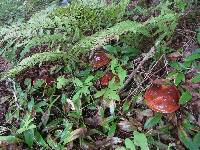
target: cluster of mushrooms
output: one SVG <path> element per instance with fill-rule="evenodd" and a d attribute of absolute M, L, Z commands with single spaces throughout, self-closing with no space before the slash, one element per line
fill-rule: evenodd
<path fill-rule="evenodd" d="M 154 84 L 148 88 L 145 92 L 144 97 L 146 105 L 153 110 L 157 112 L 164 113 L 170 113 L 174 112 L 179 109 L 180 105 L 179 104 L 180 93 L 176 86 L 172 85 L 166 85 Z M 110 61 L 108 54 L 103 51 L 96 51 L 92 58 L 91 64 L 94 69 L 98 69 L 102 67 L 107 65 Z M 115 75 L 110 71 L 107 72 L 107 73 L 100 78 L 100 84 L 103 86 L 108 86 L 109 82 Z"/>

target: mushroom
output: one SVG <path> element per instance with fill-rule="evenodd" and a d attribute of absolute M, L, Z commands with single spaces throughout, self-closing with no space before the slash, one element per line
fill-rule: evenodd
<path fill-rule="evenodd" d="M 98 69 L 108 64 L 109 62 L 110 61 L 108 56 L 105 52 L 101 51 L 97 51 L 93 56 L 93 58 L 91 64 L 94 69 Z"/>
<path fill-rule="evenodd" d="M 100 82 L 102 86 L 108 86 L 109 82 L 110 81 L 111 81 L 113 77 L 113 73 L 110 71 L 108 72 L 100 78 Z"/>
<path fill-rule="evenodd" d="M 176 86 L 170 85 L 158 85 L 154 84 L 154 85 L 147 89 L 144 96 L 145 98 L 146 103 L 148 107 L 157 112 L 166 113 L 171 113 L 177 110 L 180 106 L 178 102 L 179 102 L 180 95 L 179 91 Z"/>
<path fill-rule="evenodd" d="M 118 76 L 113 74 L 112 71 L 107 71 L 109 72 L 105 72 L 107 73 L 103 75 L 100 79 L 100 83 L 102 86 L 106 86 L 106 88 L 109 84 L 109 80 L 110 82 L 114 76 L 115 77 L 115 81 L 116 83 L 119 82 L 119 77 Z"/>

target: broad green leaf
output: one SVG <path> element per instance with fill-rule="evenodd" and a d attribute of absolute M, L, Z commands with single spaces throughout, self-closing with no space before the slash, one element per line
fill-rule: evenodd
<path fill-rule="evenodd" d="M 123 112 L 127 112 L 128 111 L 130 106 L 129 107 L 129 102 L 127 101 L 125 101 L 123 105 Z"/>
<path fill-rule="evenodd" d="M 99 98 L 99 97 L 103 96 L 106 91 L 105 89 L 100 90 L 102 91 L 97 91 L 97 92 L 94 96 L 95 98 Z"/>
<path fill-rule="evenodd" d="M 30 147 L 32 147 L 34 139 L 34 130 L 32 129 L 28 129 L 30 130 L 25 130 L 27 131 L 23 132 L 26 144 Z"/>
<path fill-rule="evenodd" d="M 180 81 L 185 81 L 185 77 L 184 73 L 180 72 L 176 75 L 175 81 L 174 81 L 176 86 L 180 84 L 182 82 Z"/>
<path fill-rule="evenodd" d="M 119 101 L 120 99 L 118 92 L 116 91 L 109 90 L 108 92 L 107 90 L 104 96 L 109 99 L 112 100 L 114 100 Z"/>
<path fill-rule="evenodd" d="M 17 133 L 20 134 L 30 129 L 32 129 L 36 128 L 36 125 L 32 124 L 30 126 L 26 126 L 21 128 L 17 130 Z"/>
<path fill-rule="evenodd" d="M 44 147 L 48 147 L 47 143 L 45 141 L 40 133 L 36 130 L 35 131 L 35 142 L 41 146 Z"/>
<path fill-rule="evenodd" d="M 85 87 L 81 88 L 81 93 L 86 94 L 84 95 L 89 95 L 90 93 L 89 87 L 87 86 L 83 86 Z"/>
<path fill-rule="evenodd" d="M 154 126 L 159 123 L 160 123 L 162 116 L 162 114 L 160 113 L 156 113 L 156 115 L 152 117 L 151 117 L 145 122 L 144 127 L 145 129 L 150 128 Z"/>
<path fill-rule="evenodd" d="M 78 100 L 81 95 L 81 90 L 80 90 L 76 92 L 74 96 L 73 94 L 72 100 L 74 101 Z"/>
<path fill-rule="evenodd" d="M 197 59 L 200 59 L 200 53 L 194 53 L 190 55 L 185 58 L 185 61 L 193 61 Z"/>
<path fill-rule="evenodd" d="M 183 104 L 181 105 L 185 104 L 192 99 L 192 96 L 190 92 L 188 91 L 184 91 L 186 92 L 183 92 L 179 100 L 179 104 Z"/>
<path fill-rule="evenodd" d="M 181 66 L 180 68 L 180 63 L 175 61 L 171 61 L 169 64 L 170 66 L 177 70 L 182 70 Z"/>
<path fill-rule="evenodd" d="M 177 75 L 178 74 L 177 71 L 171 71 L 173 72 L 169 72 L 167 75 L 167 78 L 175 78 Z"/>
<path fill-rule="evenodd" d="M 145 134 L 141 133 L 137 132 L 139 131 L 134 131 L 133 136 L 134 134 L 134 143 L 135 145 L 140 147 L 141 149 L 142 150 L 149 150 L 147 139 Z"/>
<path fill-rule="evenodd" d="M 126 138 L 125 141 L 125 145 L 127 149 L 132 150 L 136 150 L 135 146 L 133 142 L 134 141 L 132 141 L 128 138 Z"/>
<path fill-rule="evenodd" d="M 90 75 L 84 82 L 86 85 L 91 82 L 94 78 L 94 76 Z"/>
<path fill-rule="evenodd" d="M 62 89 L 65 85 L 66 87 L 67 82 L 68 84 L 68 79 L 67 79 L 63 76 L 59 76 L 57 79 L 57 88 L 60 89 Z"/>
<path fill-rule="evenodd" d="M 109 130 L 108 135 L 109 136 L 113 136 L 115 134 L 116 128 L 116 126 L 117 128 L 116 123 L 113 122 L 112 125 Z"/>
<path fill-rule="evenodd" d="M 191 138 L 189 138 L 187 134 L 183 129 L 179 129 L 178 132 L 179 138 L 182 143 L 190 150 L 196 150 L 199 148 L 197 147 L 196 146 L 193 142 Z"/>
<path fill-rule="evenodd" d="M 117 48 L 111 45 L 105 45 L 104 48 L 105 49 L 112 54 L 116 54 L 117 52 Z"/>
<path fill-rule="evenodd" d="M 76 77 L 73 81 L 76 86 L 79 87 L 83 87 L 83 82 L 77 78 Z"/>
<path fill-rule="evenodd" d="M 113 91 L 116 91 L 120 88 L 119 83 L 118 85 L 115 81 L 115 78 L 114 78 L 109 82 L 108 89 L 109 89 Z"/>
<path fill-rule="evenodd" d="M 194 136 L 193 141 L 193 142 L 196 146 L 196 147 L 200 148 L 200 131 Z"/>
<path fill-rule="evenodd" d="M 192 81 L 190 82 L 195 83 L 199 83 L 200 81 L 200 74 L 198 74 L 190 80 Z"/>
<path fill-rule="evenodd" d="M 28 102 L 28 110 L 31 111 L 32 111 L 32 109 L 34 106 L 34 98 L 32 96 L 31 101 Z"/>

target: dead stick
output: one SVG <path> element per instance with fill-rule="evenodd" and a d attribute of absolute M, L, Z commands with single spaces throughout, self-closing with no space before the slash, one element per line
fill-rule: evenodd
<path fill-rule="evenodd" d="M 155 52 L 155 47 L 153 46 L 148 53 L 147 52 L 143 59 L 137 67 L 137 68 L 132 71 L 132 72 L 128 77 L 124 84 L 123 88 L 121 89 L 120 90 L 121 93 L 131 81 L 137 72 L 143 65 L 146 61 L 154 56 Z"/>

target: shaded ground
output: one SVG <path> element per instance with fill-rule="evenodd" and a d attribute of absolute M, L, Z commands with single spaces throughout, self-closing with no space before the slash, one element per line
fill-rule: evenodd
<path fill-rule="evenodd" d="M 91 149 L 99 149 L 101 148 L 106 149 L 111 148 L 114 143 L 118 140 L 118 145 L 119 144 L 123 143 L 123 139 L 131 136 L 132 134 L 126 126 L 132 126 L 141 130 L 145 130 L 143 128 L 144 124 L 148 118 L 154 115 L 154 112 L 139 102 L 134 104 L 130 106 L 131 112 L 128 117 L 122 113 L 123 102 L 121 103 L 117 103 L 119 110 L 117 115 L 122 117 L 117 125 L 117 130 L 115 134 L 112 138 L 97 134 L 93 134 L 92 136 L 93 143 L 87 146 Z M 200 71 L 200 70 L 189 70 L 191 71 L 186 73 L 186 82 L 182 85 L 190 90 L 193 95 L 193 100 L 175 113 L 171 114 L 166 114 L 163 119 L 165 124 L 170 124 L 171 137 L 161 136 L 159 140 L 166 144 L 173 142 L 177 145 L 176 149 L 185 149 L 183 145 L 178 140 L 177 142 L 178 136 L 177 129 L 186 117 L 186 113 L 188 112 L 192 113 L 193 121 L 200 126 L 200 96 L 197 90 L 199 89 L 200 83 L 194 84 L 189 83 L 188 80 L 192 78 L 194 74 Z M 176 31 L 172 37 L 170 46 L 174 51 L 169 56 L 173 57 L 178 60 L 182 61 L 184 57 L 192 53 L 196 49 L 200 47 L 196 40 L 196 34 L 195 30 L 200 27 L 200 12 L 197 11 L 185 16 L 181 18 L 177 27 Z M 67 76 L 71 76 L 61 71 L 52 74 L 48 71 L 56 65 L 62 66 L 63 62 L 58 63 L 54 62 L 52 63 L 45 63 L 41 66 L 37 66 L 22 73 L 16 80 L 25 90 L 25 86 L 23 83 L 26 78 L 30 78 L 33 80 L 47 76 L 51 78 L 56 78 L 62 75 Z M 87 131 L 83 130 L 85 135 L 90 129 L 100 128 L 99 124 L 102 120 L 98 115 L 98 110 L 84 109 L 83 112 L 83 121 L 87 128 Z M 4 102 L 4 96 L 13 96 L 10 84 L 5 82 L 1 82 L 0 85 L 0 126 L 3 126 L 5 122 L 5 116 L 7 109 L 7 103 Z M 162 59 L 155 67 L 155 69 L 151 72 L 157 72 L 150 76 L 141 86 L 138 90 L 143 91 L 146 89 L 146 85 L 149 85 L 152 80 L 163 78 L 166 74 L 166 72 L 171 70 L 170 66 L 165 66 L 165 59 Z M 10 66 L 10 65 L 4 58 L 0 57 L 0 72 L 6 71 Z M 141 69 L 141 76 L 145 77 L 149 67 L 147 62 Z M 52 113 L 53 118 L 59 118 L 60 114 L 58 110 L 54 109 L 53 108 Z M 155 127 L 153 131 L 149 131 L 149 134 L 154 134 L 159 131 L 159 127 Z M 36 49 L 32 49 L 30 54 L 35 53 L 41 50 Z M 110 116 L 109 111 L 106 110 L 106 117 Z M 80 149 L 79 145 L 75 145 L 76 149 Z M 181 48 L 182 50 L 182 54 L 178 53 Z M 139 63 L 141 59 L 139 58 L 137 63 Z M 117 137 L 120 139 L 115 139 L 114 137 Z M 199 60 L 196 62 L 200 64 Z M 168 57 L 167 60 L 172 58 Z M 150 64 L 152 60 L 151 59 L 149 62 Z M 42 116 L 36 116 L 37 118 Z M 78 143 L 78 139 L 75 143 Z M 132 89 L 127 89 L 128 91 Z M 166 148 L 165 146 L 162 147 Z"/>

